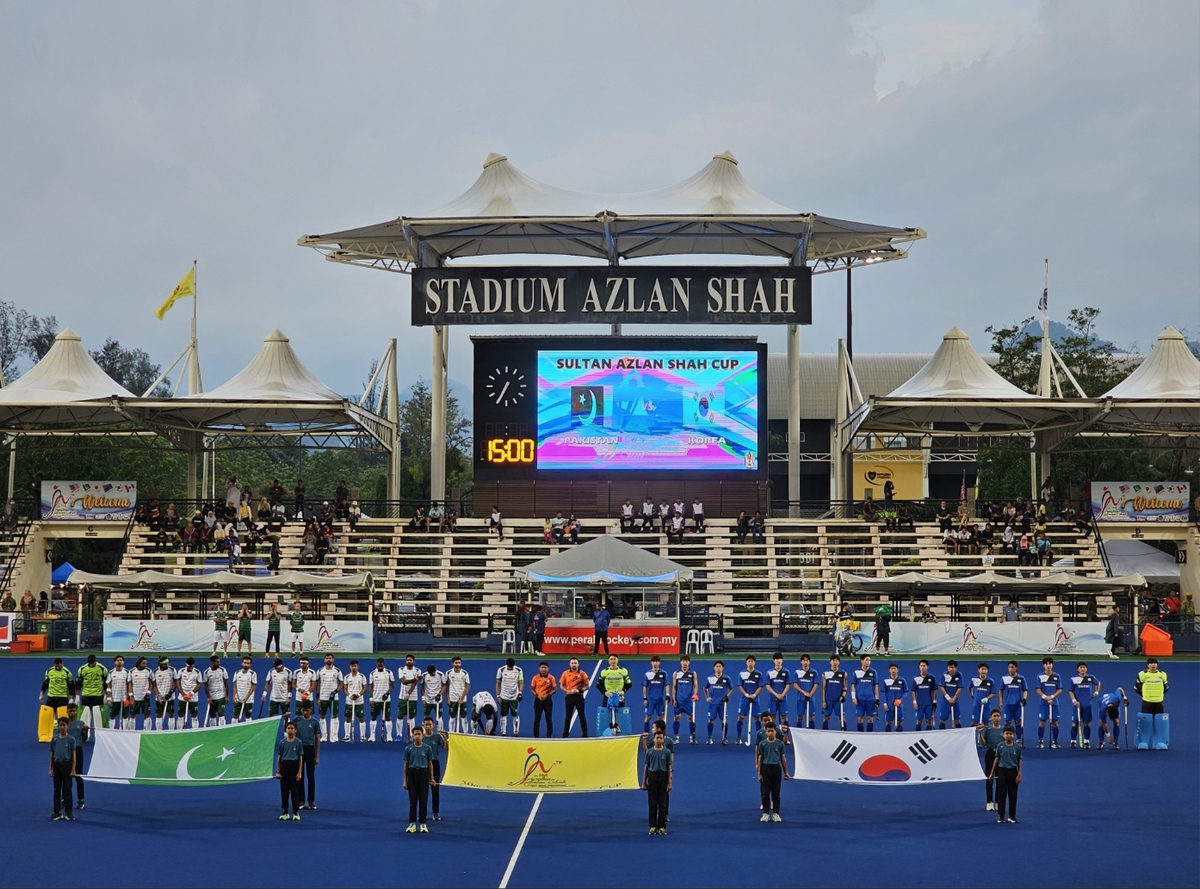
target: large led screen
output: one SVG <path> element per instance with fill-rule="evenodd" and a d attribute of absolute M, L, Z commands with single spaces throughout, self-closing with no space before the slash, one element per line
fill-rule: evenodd
<path fill-rule="evenodd" d="M 606 349 L 598 350 L 538 350 L 537 455 L 538 470 L 690 470 L 757 471 L 759 467 L 759 369 L 757 351 L 628 351 Z"/>

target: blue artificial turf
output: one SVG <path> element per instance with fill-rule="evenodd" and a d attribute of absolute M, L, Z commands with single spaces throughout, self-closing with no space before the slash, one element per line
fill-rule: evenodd
<path fill-rule="evenodd" d="M 731 746 L 707 746 L 679 746 L 668 837 L 648 837 L 645 794 L 631 791 L 544 797 L 509 886 L 831 886 L 1197 886 L 1200 880 L 1200 663 L 1163 661 L 1170 678 L 1171 751 L 1154 753 L 1069 750 L 1067 720 L 1062 721 L 1061 750 L 1032 750 L 1037 722 L 1030 720 L 1018 824 L 1000 826 L 984 807 L 983 787 L 967 783 L 916 787 L 863 787 L 791 781 L 783 789 L 783 824 L 761 824 L 751 749 Z M 319 768 L 318 808 L 298 824 L 277 822 L 278 790 L 274 781 L 219 789 L 90 785 L 85 809 L 74 823 L 51 823 L 47 747 L 36 742 L 37 689 L 49 659 L 33 656 L 0 658 L 7 718 L 0 726 L 0 755 L 6 765 L 3 885 L 70 886 L 499 886 L 535 797 L 448 788 L 443 791 L 442 815 L 428 836 L 404 836 L 408 802 L 400 789 L 400 744 L 325 746 Z M 1093 660 L 1092 669 L 1106 688 L 1125 686 L 1136 713 L 1133 679 L 1142 662 L 1129 658 L 1116 662 Z M 498 660 L 467 660 L 476 689 L 493 687 Z M 523 735 L 532 729 L 531 702 L 523 702 Z M 641 725 L 640 692 L 631 694 L 635 727 Z M 623 662 L 638 679 L 645 666 L 628 657 Z M 418 657 L 448 669 L 449 656 Z M 1060 671 L 1070 676 L 1075 660 L 1060 657 Z M 905 660 L 901 675 L 915 674 L 915 661 Z M 537 660 L 521 659 L 528 678 Z M 1029 661 L 1021 669 L 1031 679 L 1037 666 Z M 991 675 L 1002 673 L 1003 660 L 994 660 Z M 600 696 L 591 694 L 588 710 L 593 713 Z M 709 660 L 693 665 L 704 677 Z M 566 666 L 552 660 L 555 675 Z"/>

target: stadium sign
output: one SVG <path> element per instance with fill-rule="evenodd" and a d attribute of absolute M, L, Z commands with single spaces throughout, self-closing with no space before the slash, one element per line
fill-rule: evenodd
<path fill-rule="evenodd" d="M 812 324 L 812 270 L 801 267 L 704 267 L 669 266 L 595 267 L 419 268 L 412 271 L 412 322 L 414 326 L 462 324 L 654 324 Z"/>
<path fill-rule="evenodd" d="M 1189 515 L 1190 487 L 1189 482 L 1100 482 L 1092 481 L 1090 492 L 1091 511 L 1098 522 L 1187 523 Z"/>
<path fill-rule="evenodd" d="M 42 520 L 65 521 L 128 521 L 133 516 L 137 500 L 137 482 L 67 481 L 42 481 L 40 496 L 40 515 Z"/>

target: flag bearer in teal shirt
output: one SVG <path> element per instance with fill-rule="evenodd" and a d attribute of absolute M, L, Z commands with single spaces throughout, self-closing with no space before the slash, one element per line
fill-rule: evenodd
<path fill-rule="evenodd" d="M 58 718 L 57 733 L 50 741 L 50 774 L 53 779 L 53 813 L 50 820 L 74 820 L 72 809 L 72 780 L 75 776 L 75 752 L 78 745 L 76 738 L 69 734 L 69 720 L 66 716 Z"/>
<path fill-rule="evenodd" d="M 1010 724 L 1003 728 L 1003 742 L 997 749 L 996 758 L 990 774 L 997 778 L 997 798 L 996 805 L 998 817 L 997 823 L 1005 823 L 1004 811 L 1007 798 L 1009 815 L 1006 822 L 1012 824 L 1019 823 L 1016 815 L 1018 787 L 1022 779 L 1022 748 L 1015 744 L 1015 728 Z"/>
<path fill-rule="evenodd" d="M 979 743 L 984 749 L 984 764 L 986 799 L 985 811 L 995 811 L 997 807 L 993 796 L 995 781 L 992 776 L 993 768 L 996 758 L 997 749 L 1003 742 L 1003 729 L 1001 725 L 1002 715 L 1000 709 L 992 709 L 989 722 L 978 726 Z"/>
<path fill-rule="evenodd" d="M 647 791 L 649 807 L 649 835 L 665 836 L 667 832 L 665 826 L 673 777 L 673 757 L 670 751 L 666 748 L 664 731 L 656 730 L 653 736 L 653 745 L 646 752 L 642 786 Z"/>

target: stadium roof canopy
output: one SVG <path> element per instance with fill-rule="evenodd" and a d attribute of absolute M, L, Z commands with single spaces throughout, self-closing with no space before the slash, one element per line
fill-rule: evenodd
<path fill-rule="evenodd" d="M 116 575 L 95 574 L 80 570 L 74 570 L 67 581 L 73 584 L 88 584 L 95 589 L 112 590 L 131 590 L 157 588 L 177 590 L 190 589 L 243 589 L 269 591 L 302 590 L 373 590 L 373 575 L 369 572 L 344 575 L 314 574 L 293 571 L 267 576 L 254 576 L 225 571 L 193 575 L 180 575 L 152 570 Z"/>
<path fill-rule="evenodd" d="M 1128 377 L 1101 396 L 1101 409 L 1096 422 L 1102 426 L 1136 432 L 1167 433 L 1200 433 L 1200 362 L 1188 347 L 1182 333 L 1169 326 L 1159 337 L 1151 353 Z"/>
<path fill-rule="evenodd" d="M 1018 597 L 1027 594 L 1062 592 L 1098 594 L 1112 594 L 1144 586 L 1146 581 L 1142 575 L 1134 574 L 1118 577 L 1095 578 L 1063 573 L 1057 573 L 1044 577 L 1020 579 L 989 572 L 973 576 L 954 579 L 918 573 L 908 573 L 891 577 L 871 577 L 839 572 L 837 580 L 839 592 L 877 594 L 881 592 L 938 594 L 945 595 L 986 592 Z"/>
<path fill-rule="evenodd" d="M 624 584 L 674 584 L 693 579 L 693 570 L 608 534 L 602 534 L 581 545 L 567 548 L 556 554 L 515 570 L 516 578 L 536 583 L 590 584 L 601 585 Z"/>
<path fill-rule="evenodd" d="M 562 255 L 608 262 L 651 257 L 724 254 L 768 257 L 814 265 L 814 273 L 904 257 L 909 243 L 927 236 L 923 230 L 858 223 L 792 210 L 761 195 L 744 179 L 732 154 L 723 151 L 692 177 L 667 188 L 640 193 L 613 195 L 573 192 L 545 184 L 521 172 L 503 156 L 490 153 L 476 182 L 458 198 L 424 216 L 407 216 L 344 231 L 301 237 L 297 243 L 317 249 L 332 261 L 407 273 L 414 265 L 434 265 L 455 259 L 505 255 Z"/>
<path fill-rule="evenodd" d="M 118 399 L 131 399 L 133 395 L 104 372 L 82 345 L 80 336 L 69 328 L 63 328 L 46 355 L 28 372 L 0 389 L 0 428 L 11 431 L 51 426 L 68 428 L 114 426 L 126 423 L 127 419 L 118 406 Z"/>

